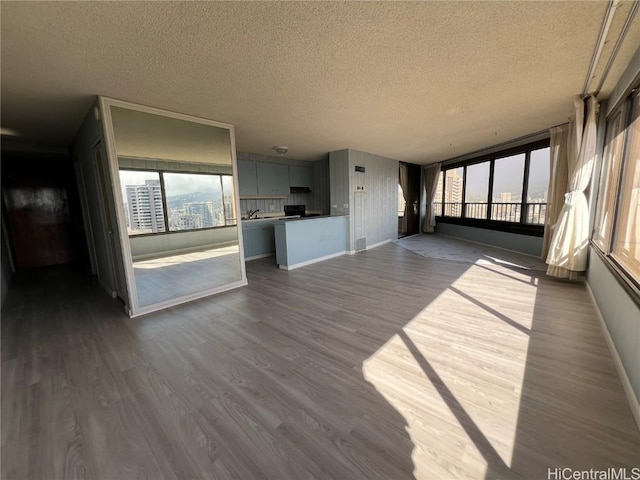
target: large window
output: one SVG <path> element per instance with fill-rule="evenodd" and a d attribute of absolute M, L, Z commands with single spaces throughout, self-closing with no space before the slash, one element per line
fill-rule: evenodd
<path fill-rule="evenodd" d="M 550 173 L 550 148 L 545 148 L 531 151 L 530 156 L 528 175 L 526 211 L 527 216 L 526 223 L 533 224 L 544 224 L 546 216 L 547 195 Z"/>
<path fill-rule="evenodd" d="M 441 216 L 441 221 L 456 223 L 541 236 L 545 219 L 550 165 L 550 152 L 548 139 L 513 149 L 452 164 L 444 168 L 439 179 L 434 202 L 436 214 Z"/>
<path fill-rule="evenodd" d="M 126 216 L 128 235 L 135 235 L 165 232 L 164 209 L 164 204 L 161 190 L 160 173 L 155 171 L 140 171 L 120 170 L 120 180 Z"/>
<path fill-rule="evenodd" d="M 446 170 L 444 176 L 444 197 L 443 201 L 444 207 L 444 216 L 459 217 L 462 215 L 463 186 L 463 167 Z"/>
<path fill-rule="evenodd" d="M 605 154 L 603 162 L 593 238 L 594 243 L 628 279 L 630 284 L 635 287 L 636 292 L 640 290 L 640 92 L 636 93 L 616 110 L 607 123 Z M 630 110 L 630 115 L 624 113 Z"/>
<path fill-rule="evenodd" d="M 610 243 L 614 217 L 618 182 L 624 149 L 626 126 L 625 104 L 614 113 L 608 122 L 605 143 L 605 149 L 601 172 L 593 236 L 593 240 L 603 251 L 607 250 Z"/>
<path fill-rule="evenodd" d="M 125 207 L 128 235 L 153 234 L 227 226 L 236 224 L 234 204 L 233 181 L 231 175 L 132 170 L 121 169 L 120 180 Z"/>
<path fill-rule="evenodd" d="M 465 191 L 465 214 L 466 218 L 471 218 L 484 219 L 487 215 L 488 195 L 490 172 L 490 162 L 484 162 L 482 163 L 473 165 L 466 167 L 466 177 L 467 181 Z"/>
<path fill-rule="evenodd" d="M 521 215 L 523 180 L 525 160 L 525 154 L 519 154 L 495 160 L 494 165 L 493 190 L 493 200 L 491 214 L 491 219 L 495 220 L 513 222 L 520 222 Z"/>

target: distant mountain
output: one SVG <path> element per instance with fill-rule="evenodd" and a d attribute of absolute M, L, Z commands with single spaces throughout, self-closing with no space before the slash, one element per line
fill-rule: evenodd
<path fill-rule="evenodd" d="M 183 208 L 184 203 L 204 202 L 213 201 L 219 203 L 220 201 L 219 192 L 213 194 L 210 192 L 196 192 L 192 193 L 184 194 L 172 196 L 167 197 L 167 206 L 168 210 Z"/>

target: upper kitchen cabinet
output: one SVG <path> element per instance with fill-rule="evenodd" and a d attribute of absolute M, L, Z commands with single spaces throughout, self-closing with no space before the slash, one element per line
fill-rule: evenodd
<path fill-rule="evenodd" d="M 313 172 L 312 167 L 291 165 L 289 167 L 289 182 L 291 187 L 306 187 L 311 188 L 312 184 L 312 178 Z"/>
<path fill-rule="evenodd" d="M 245 160 L 237 160 L 238 173 L 239 191 L 240 196 L 258 195 L 258 186 L 256 162 Z"/>
<path fill-rule="evenodd" d="M 280 164 L 256 162 L 257 182 L 257 195 L 276 196 L 288 196 L 290 188 L 289 177 L 289 170 L 288 165 Z M 242 172 L 240 172 L 240 178 L 242 178 Z"/>

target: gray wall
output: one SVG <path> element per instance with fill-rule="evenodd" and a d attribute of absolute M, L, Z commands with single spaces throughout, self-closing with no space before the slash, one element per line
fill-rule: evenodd
<path fill-rule="evenodd" d="M 384 241 L 397 239 L 398 231 L 398 181 L 399 161 L 360 151 L 349 150 L 349 179 L 351 204 L 354 206 L 351 215 L 351 245 L 354 250 L 357 239 L 366 238 L 367 247 Z M 356 185 L 365 185 L 365 192 L 356 193 Z M 355 172 L 355 166 L 365 166 L 365 172 Z"/>
<path fill-rule="evenodd" d="M 348 247 L 350 251 L 356 250 L 356 239 L 366 239 L 366 245 L 371 246 L 385 241 L 397 239 L 397 213 L 398 161 L 368 153 L 349 149 L 330 153 L 329 161 L 330 167 L 330 185 L 331 215 L 350 215 Z M 356 185 L 364 185 L 365 192 L 356 192 Z M 354 171 L 357 165 L 366 168 L 364 173 Z"/>
<path fill-rule="evenodd" d="M 515 251 L 540 257 L 542 249 L 542 238 L 506 232 L 490 230 L 486 229 L 438 222 L 436 228 L 436 233 L 450 236 Z"/>
<path fill-rule="evenodd" d="M 348 150 L 341 150 L 329 153 L 329 169 L 330 215 L 350 215 L 349 171 L 349 159 Z"/>
<path fill-rule="evenodd" d="M 290 165 L 311 166 L 313 169 L 313 177 L 312 192 L 307 194 L 290 194 L 288 198 L 278 199 L 241 199 L 240 202 L 241 213 L 244 215 L 250 210 L 260 209 L 260 213 L 283 213 L 285 205 L 303 204 L 307 206 L 307 210 L 317 211 L 319 213 L 327 214 L 329 211 L 329 162 L 328 158 L 313 162 L 306 161 L 289 158 L 256 154 L 237 152 L 237 159 Z"/>
<path fill-rule="evenodd" d="M 640 402 L 640 307 L 633 301 L 628 293 L 619 283 L 604 263 L 600 256 L 591 247 L 590 256 L 590 262 L 587 274 L 587 280 L 592 292 L 615 346 L 637 398 Z"/>
<path fill-rule="evenodd" d="M 158 235 L 134 236 L 130 237 L 131 254 L 134 260 L 153 257 L 153 256 L 177 253 L 207 247 L 212 247 L 218 244 L 225 244 L 238 241 L 237 225 L 229 227 L 201 230 L 170 233 Z"/>

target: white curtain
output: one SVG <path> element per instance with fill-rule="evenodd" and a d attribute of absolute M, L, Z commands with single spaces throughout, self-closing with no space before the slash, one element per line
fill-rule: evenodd
<path fill-rule="evenodd" d="M 595 160 L 597 129 L 597 117 L 598 103 L 595 97 L 591 96 L 588 102 L 588 111 L 586 124 L 582 132 L 584 104 L 578 97 L 574 101 L 575 112 L 574 121 L 574 128 L 570 128 L 569 141 L 567 148 L 568 169 L 570 180 L 563 206 L 556 223 L 553 227 L 553 232 L 546 262 L 549 266 L 547 270 L 548 275 L 560 278 L 577 279 L 580 273 L 586 270 L 589 232 L 589 211 L 587 199 L 584 192 L 590 181 Z"/>
<path fill-rule="evenodd" d="M 557 221 L 564 202 L 564 195 L 568 187 L 568 166 L 567 159 L 570 130 L 576 126 L 572 116 L 571 122 L 560 126 L 554 127 L 550 129 L 550 176 L 549 180 L 543 244 L 541 258 L 546 260 L 553 232 L 553 227 Z"/>
<path fill-rule="evenodd" d="M 408 201 L 409 179 L 409 170 L 407 165 L 403 163 L 399 163 L 399 182 L 402 189 L 402 193 L 405 203 L 404 214 L 403 214 L 401 230 L 402 233 L 407 233 L 408 229 L 408 214 L 410 205 Z"/>
<path fill-rule="evenodd" d="M 437 184 L 441 167 L 440 164 L 436 164 L 425 167 L 424 172 L 424 186 L 426 193 L 426 213 L 423 226 L 423 232 L 430 233 L 434 232 L 435 224 L 435 210 L 433 205 L 437 188 Z"/>

